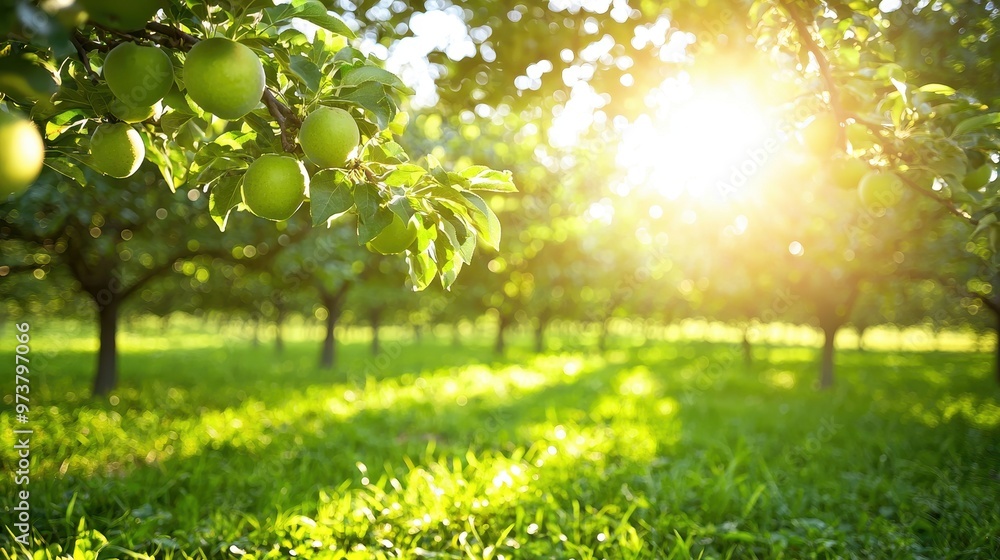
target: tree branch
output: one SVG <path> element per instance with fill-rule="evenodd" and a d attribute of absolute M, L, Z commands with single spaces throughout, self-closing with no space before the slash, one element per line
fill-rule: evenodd
<path fill-rule="evenodd" d="M 901 174 L 896 174 L 902 179 L 904 183 L 919 194 L 928 198 L 936 202 L 942 206 L 952 214 L 967 221 L 973 225 L 979 225 L 979 220 L 968 213 L 956 207 L 952 201 L 941 198 L 927 191 L 918 185 L 906 176 Z"/>
<path fill-rule="evenodd" d="M 97 74 L 93 69 L 88 56 L 88 51 L 84 45 L 82 37 L 78 31 L 74 31 L 74 32 L 70 39 L 76 50 L 78 56 L 93 84 L 99 84 L 99 79 Z M 92 44 L 96 46 L 97 42 Z"/>
<path fill-rule="evenodd" d="M 146 24 L 146 29 L 174 39 L 180 44 L 178 47 L 184 49 L 182 45 L 186 44 L 188 49 L 200 40 L 194 36 L 174 27 L 157 22 L 150 22 Z"/>
<path fill-rule="evenodd" d="M 118 300 L 123 301 L 151 281 L 163 274 L 170 271 L 177 262 L 184 259 L 205 255 L 209 255 L 224 258 L 230 255 L 227 251 L 213 249 L 209 250 L 186 251 L 169 258 L 160 265 L 150 269 L 127 288 L 118 293 Z"/>
<path fill-rule="evenodd" d="M 187 52 L 200 41 L 197 37 L 178 28 L 158 22 L 148 22 L 144 30 L 131 33 L 120 32 L 97 24 L 91 23 L 99 31 L 138 43 L 149 41 L 161 46 L 165 46 Z M 271 88 L 265 88 L 261 99 L 271 115 L 278 124 L 281 134 L 282 148 L 287 152 L 294 152 L 297 148 L 296 133 L 302 122 L 292 109 L 278 100 Z M 76 31 L 74 38 L 74 44 L 85 61 L 87 50 L 107 50 L 101 44 L 88 40 Z M 84 62 L 85 66 L 89 67 L 89 62 Z"/>
<path fill-rule="evenodd" d="M 804 22 L 797 17 L 790 5 L 784 7 L 795 27 L 803 47 L 812 54 L 816 61 L 829 97 L 830 106 L 838 123 L 843 123 L 848 115 L 846 115 L 840 100 L 839 89 L 833 77 L 832 69 L 828 59 L 813 37 L 811 31 Z M 838 141 L 842 146 L 847 147 L 846 131 L 842 127 L 838 127 Z"/>
<path fill-rule="evenodd" d="M 288 115 L 291 111 L 277 100 L 270 89 L 265 89 L 262 99 L 272 116 L 278 124 L 281 132 L 281 136 L 282 148 L 289 153 L 294 152 L 297 146 L 291 124 L 290 125 Z M 295 117 L 295 121 L 299 120 Z M 296 123 L 295 128 L 298 127 Z"/>

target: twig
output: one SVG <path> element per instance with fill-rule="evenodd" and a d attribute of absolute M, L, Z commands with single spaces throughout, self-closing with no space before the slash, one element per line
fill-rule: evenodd
<path fill-rule="evenodd" d="M 70 38 L 70 39 L 76 50 L 78 56 L 93 84 L 99 84 L 99 79 L 97 74 L 93 69 L 88 56 L 88 51 L 84 46 L 76 31 Z"/>
<path fill-rule="evenodd" d="M 979 225 L 979 220 L 968 213 L 956 207 L 952 201 L 938 197 L 923 188 L 904 175 L 897 174 L 902 180 L 906 184 L 913 190 L 922 195 L 940 204 L 952 214 L 967 221 L 973 225 Z"/>
<path fill-rule="evenodd" d="M 198 38 L 181 30 L 174 27 L 157 22 L 148 22 L 145 29 L 176 39 L 179 43 L 188 45 L 188 49 L 199 41 Z M 179 44 L 179 48 L 182 48 Z"/>

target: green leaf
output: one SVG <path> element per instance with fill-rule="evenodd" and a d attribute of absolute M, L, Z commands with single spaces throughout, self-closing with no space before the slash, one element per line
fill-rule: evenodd
<path fill-rule="evenodd" d="M 289 68 L 292 74 L 300 79 L 310 92 L 315 92 L 319 90 L 322 74 L 320 69 L 317 65 L 307 58 L 301 55 L 293 54 L 289 60 Z"/>
<path fill-rule="evenodd" d="M 950 96 L 955 94 L 954 88 L 941 84 L 935 84 L 927 84 L 917 89 L 917 91 L 929 93 L 933 93 L 945 96 Z"/>
<path fill-rule="evenodd" d="M 435 243 L 435 261 L 439 270 L 440 281 L 442 285 L 446 290 L 450 288 L 457 278 L 464 264 L 450 244 L 441 242 Z"/>
<path fill-rule="evenodd" d="M 358 86 L 363 83 L 371 82 L 375 82 L 390 87 L 411 95 L 413 91 L 407 87 L 402 82 L 396 75 L 384 69 L 374 66 L 366 65 L 352 68 L 346 72 L 341 82 L 343 86 L 348 87 Z"/>
<path fill-rule="evenodd" d="M 359 216 L 358 237 L 359 244 L 363 244 L 369 242 L 392 222 L 393 214 L 390 210 L 384 207 L 378 207 L 376 211 L 373 215 L 366 217 Z"/>
<path fill-rule="evenodd" d="M 363 220 L 372 218 L 377 213 L 382 201 L 378 188 L 374 185 L 369 183 L 358 183 L 354 189 L 354 200 L 359 217 Z"/>
<path fill-rule="evenodd" d="M 296 17 L 305 20 L 334 33 L 353 39 L 357 36 L 344 21 L 332 13 L 327 11 L 326 6 L 317 0 L 292 0 L 292 2 L 263 10 L 267 22 L 276 25 Z"/>
<path fill-rule="evenodd" d="M 952 136 L 957 136 L 982 129 L 994 125 L 1000 124 L 1000 113 L 991 113 L 989 114 L 981 115 L 964 120 L 957 125 L 953 131 Z"/>
<path fill-rule="evenodd" d="M 447 216 L 440 222 L 440 229 L 445 235 L 452 247 L 456 249 L 456 253 L 464 263 L 471 263 L 472 258 L 475 246 L 475 237 L 468 235 L 468 231 L 463 224 L 452 216 Z M 458 231 L 462 232 L 461 239 Z"/>
<path fill-rule="evenodd" d="M 313 226 L 318 226 L 338 217 L 352 208 L 355 204 L 354 196 L 352 192 L 346 174 L 341 170 L 334 169 L 319 171 L 310 181 L 310 210 Z"/>
<path fill-rule="evenodd" d="M 980 219 L 978 224 L 972 233 L 970 237 L 974 237 L 986 229 L 998 222 L 998 217 L 996 213 L 992 213 L 984 216 Z"/>
<path fill-rule="evenodd" d="M 423 168 L 414 164 L 403 164 L 398 166 L 385 177 L 385 184 L 391 187 L 401 187 L 405 186 L 412 187 L 416 185 L 422 177 L 426 175 L 427 171 Z"/>
<path fill-rule="evenodd" d="M 356 88 L 341 95 L 340 99 L 358 105 L 374 114 L 380 128 L 385 129 L 395 116 L 396 108 L 386 93 L 383 85 L 377 82 L 371 81 L 362 84 Z"/>
<path fill-rule="evenodd" d="M 20 56 L 7 56 L 0 58 L 0 92 L 22 103 L 33 102 L 50 97 L 58 91 L 58 84 L 52 73 L 46 68 L 26 57 Z"/>
<path fill-rule="evenodd" d="M 511 171 L 499 171 L 483 166 L 472 166 L 460 172 L 461 176 L 469 179 L 470 189 L 475 190 L 498 192 L 517 192 L 512 175 Z"/>
<path fill-rule="evenodd" d="M 409 272 L 411 280 L 417 290 L 423 290 L 432 282 L 437 272 L 437 265 L 432 257 L 425 252 L 421 252 L 415 253 L 411 252 L 407 257 L 407 262 L 409 266 Z"/>
<path fill-rule="evenodd" d="M 240 187 L 240 176 L 228 175 L 218 181 L 211 189 L 209 196 L 209 211 L 211 216 L 219 227 L 221 231 L 225 231 L 229 216 L 233 208 L 239 205 L 242 200 L 242 195 Z"/>
<path fill-rule="evenodd" d="M 339 50 L 334 57 L 334 62 L 343 62 L 352 63 L 355 61 L 365 61 L 366 59 L 365 55 L 360 51 L 352 47 L 348 46 Z"/>
<path fill-rule="evenodd" d="M 73 180 L 82 187 L 87 186 L 87 180 L 82 170 L 79 165 L 67 161 L 59 158 L 45 157 L 44 164 L 48 167 L 61 174 Z"/>
<path fill-rule="evenodd" d="M 501 234 L 501 228 L 499 220 L 487 203 L 482 198 L 475 194 L 466 192 L 461 194 L 477 211 L 472 213 L 472 217 L 481 239 L 495 250 L 499 249 Z"/>

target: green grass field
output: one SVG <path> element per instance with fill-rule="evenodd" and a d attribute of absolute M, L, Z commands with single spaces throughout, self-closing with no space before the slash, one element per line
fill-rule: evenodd
<path fill-rule="evenodd" d="M 363 339 L 344 344 L 336 372 L 317 370 L 318 342 L 292 338 L 283 355 L 232 336 L 200 336 L 177 328 L 166 339 L 154 333 L 122 336 L 122 386 L 107 403 L 87 398 L 93 361 L 89 332 L 42 333 L 39 325 L 33 343 L 31 512 L 37 557 L 110 558 L 401 558 L 1000 558 L 1000 392 L 992 378 L 990 353 L 840 352 L 837 388 L 824 394 L 813 389 L 818 350 L 804 347 L 757 347 L 757 363 L 746 368 L 736 345 L 698 342 L 653 342 L 597 354 L 566 343 L 555 353 L 533 356 L 527 337 L 515 338 L 508 358 L 493 359 L 486 338 L 455 346 L 445 336 L 420 343 L 389 337 L 380 356 L 372 360 Z M 9 366 L 0 431 L 3 496 L 13 497 L 13 366 Z M 0 538 L 5 557 L 15 555 L 10 531 Z M 4 499 L 4 526 L 11 525 L 13 500 Z M 13 364 L 12 347 L 6 346 L 0 363 Z"/>

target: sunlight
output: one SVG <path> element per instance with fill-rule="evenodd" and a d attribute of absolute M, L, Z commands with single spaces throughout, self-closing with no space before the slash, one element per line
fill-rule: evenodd
<path fill-rule="evenodd" d="M 616 162 L 626 173 L 626 182 L 630 187 L 654 189 L 672 200 L 684 194 L 703 200 L 723 201 L 741 194 L 742 189 L 778 149 L 779 139 L 761 104 L 757 102 L 752 91 L 746 85 L 734 84 L 727 86 L 716 85 L 698 91 L 689 86 L 663 95 L 668 98 L 659 102 L 659 108 L 654 115 L 645 114 L 637 119 L 624 131 Z"/>

